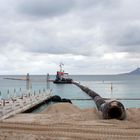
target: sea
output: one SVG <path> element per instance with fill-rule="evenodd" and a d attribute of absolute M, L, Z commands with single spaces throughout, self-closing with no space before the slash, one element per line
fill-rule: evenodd
<path fill-rule="evenodd" d="M 69 75 L 69 77 L 73 79 L 75 81 L 79 82 L 84 85 L 88 87 L 97 93 L 102 97 L 105 98 L 109 98 L 112 100 L 120 98 L 119 99 L 119 101 L 122 102 L 126 109 L 127 108 L 140 108 L 140 75 Z M 92 99 L 78 87 L 72 84 L 54 84 L 51 82 L 48 83 L 46 79 L 47 79 L 47 75 L 30 75 L 31 83 L 31 93 L 35 92 L 36 94 L 40 94 L 40 92 L 44 90 L 51 89 L 52 93 L 50 94 L 54 95 L 58 95 L 62 98 L 71 99 L 72 103 L 82 109 L 91 108 L 96 108 L 96 105 L 95 105 L 93 100 L 89 100 Z M 24 78 L 27 76 L 25 75 L 1 75 L 0 78 L 0 98 L 4 99 L 8 99 L 11 97 L 21 96 L 22 94 L 26 92 L 26 81 L 22 80 L 16 80 L 4 79 L 7 78 Z M 39 110 L 42 110 L 48 106 L 46 105 L 42 106 L 41 106 Z M 55 79 L 55 75 L 50 75 L 50 79 L 54 80 Z"/>

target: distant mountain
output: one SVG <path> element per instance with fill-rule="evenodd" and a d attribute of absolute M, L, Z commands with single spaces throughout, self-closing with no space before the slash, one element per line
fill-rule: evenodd
<path fill-rule="evenodd" d="M 123 74 L 127 75 L 125 74 L 130 75 L 140 75 L 140 68 L 138 68 L 128 73 L 123 73 Z M 121 73 L 121 75 L 122 75 L 122 74 Z"/>
<path fill-rule="evenodd" d="M 128 73 L 129 74 L 133 74 L 137 75 L 140 74 L 140 68 L 138 68 Z"/>

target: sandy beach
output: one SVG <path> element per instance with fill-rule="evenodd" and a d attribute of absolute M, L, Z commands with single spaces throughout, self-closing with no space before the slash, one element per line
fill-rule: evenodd
<path fill-rule="evenodd" d="M 96 109 L 80 109 L 77 107 L 71 104 L 67 103 L 58 103 L 56 104 L 50 105 L 47 109 L 42 112 L 38 113 L 30 114 L 31 113 L 18 114 L 15 116 L 5 120 L 4 121 L 0 123 L 0 140 L 127 140 L 140 140 L 140 109 L 135 108 L 129 109 L 126 110 L 127 114 L 127 119 L 122 121 L 114 119 L 110 120 L 103 120 Z"/>

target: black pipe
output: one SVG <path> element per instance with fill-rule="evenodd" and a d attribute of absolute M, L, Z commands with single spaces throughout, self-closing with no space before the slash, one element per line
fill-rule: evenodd
<path fill-rule="evenodd" d="M 59 102 L 64 103 L 71 103 L 72 104 L 71 100 L 69 99 L 61 98 L 61 97 L 57 95 L 53 95 L 55 96 L 52 96 L 48 98 L 44 101 L 39 103 L 39 104 L 36 105 L 31 107 L 28 109 L 22 112 L 23 113 L 30 113 L 37 109 L 41 106 L 45 104 L 49 104 L 50 102 L 54 102 L 54 103 L 58 102 L 59 104 Z"/>
<path fill-rule="evenodd" d="M 125 109 L 123 105 L 123 104 L 118 101 L 114 100 L 109 102 L 107 102 L 98 94 L 87 87 L 80 84 L 81 83 L 73 82 L 73 84 L 75 84 L 77 86 L 91 97 L 94 101 L 96 105 L 98 110 L 102 112 L 102 115 L 104 119 L 115 119 L 124 120 L 126 118 L 126 114 Z"/>

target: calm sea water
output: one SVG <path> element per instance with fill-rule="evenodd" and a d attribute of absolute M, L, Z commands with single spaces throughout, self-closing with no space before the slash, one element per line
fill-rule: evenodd
<path fill-rule="evenodd" d="M 70 77 L 74 79 L 75 81 L 79 81 L 80 83 L 85 85 L 87 86 L 96 92 L 102 97 L 115 99 L 116 98 L 140 98 L 140 76 L 136 75 L 71 75 Z M 16 96 L 22 94 L 22 92 L 26 91 L 26 83 L 25 81 L 13 80 L 7 80 L 2 78 L 8 77 L 17 78 L 26 77 L 22 75 L 18 75 L 6 76 L 1 75 L 0 78 L 0 84 L 1 98 L 8 98 L 11 96 Z M 56 84 L 50 83 L 49 88 L 53 89 L 52 90 L 52 94 L 61 96 L 62 98 L 77 99 L 87 99 L 91 98 L 87 95 L 77 87 L 75 85 L 69 84 Z M 32 85 L 32 91 L 36 91 L 36 93 L 39 93 L 39 89 L 42 90 L 48 88 L 48 86 L 46 82 L 46 76 L 44 75 L 31 75 Z M 81 108 L 91 108 L 95 107 L 94 101 L 90 100 L 72 100 L 73 104 Z M 140 100 L 121 100 L 122 104 L 123 103 L 126 108 L 131 108 L 135 107 L 140 108 Z M 50 79 L 55 79 L 55 76 L 51 75 L 53 76 L 50 76 Z M 111 82 L 113 89 L 111 93 Z M 16 93 L 14 93 L 14 88 L 16 91 Z M 8 92 L 9 89 L 9 94 Z"/>

